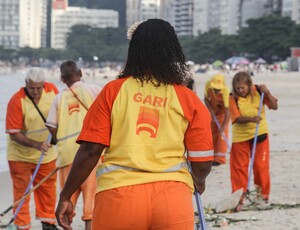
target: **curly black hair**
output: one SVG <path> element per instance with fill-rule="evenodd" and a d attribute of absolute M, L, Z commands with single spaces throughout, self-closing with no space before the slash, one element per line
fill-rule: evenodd
<path fill-rule="evenodd" d="M 162 84 L 175 84 L 184 85 L 189 74 L 182 48 L 177 37 L 173 27 L 167 22 L 161 19 L 149 19 L 139 25 L 133 33 L 132 37 L 129 44 L 127 60 L 123 70 L 117 78 L 123 78 L 131 76 L 137 79 L 143 83 L 144 81 L 149 82 L 149 81 L 158 86 Z"/>

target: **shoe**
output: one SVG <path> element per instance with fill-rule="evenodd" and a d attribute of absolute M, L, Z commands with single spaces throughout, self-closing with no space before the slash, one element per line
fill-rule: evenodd
<path fill-rule="evenodd" d="M 59 230 L 55 224 L 53 224 L 42 222 L 42 230 Z"/>

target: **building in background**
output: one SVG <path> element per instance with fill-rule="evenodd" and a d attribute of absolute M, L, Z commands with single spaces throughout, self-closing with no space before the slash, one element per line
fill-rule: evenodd
<path fill-rule="evenodd" d="M 281 15 L 282 13 L 282 6 L 283 0 L 267 0 L 267 3 L 266 1 L 265 7 L 266 15 L 274 14 L 275 15 Z"/>
<path fill-rule="evenodd" d="M 300 1 L 298 0 L 283 0 L 282 3 L 282 16 L 286 16 L 289 17 L 298 24 L 300 23 Z"/>
<path fill-rule="evenodd" d="M 237 33 L 239 27 L 238 22 L 240 12 L 239 11 L 239 6 L 240 0 L 194 0 L 194 10 L 193 21 L 194 19 L 193 35 L 196 36 L 200 33 L 206 32 L 211 29 L 215 28 L 219 28 L 223 34 L 233 34 Z"/>
<path fill-rule="evenodd" d="M 38 48 L 46 46 L 47 22 L 47 0 L 0 0 L 0 45 L 8 49 L 15 49 L 19 47 L 25 47 Z"/>
<path fill-rule="evenodd" d="M 126 24 L 128 28 L 133 24 L 138 21 L 142 21 L 153 18 L 160 18 L 165 20 L 169 22 L 174 28 L 176 32 L 179 36 L 191 36 L 193 29 L 193 0 L 126 0 Z"/>
<path fill-rule="evenodd" d="M 19 10 L 20 8 L 19 15 L 19 47 L 27 47 L 36 48 L 45 47 L 46 45 L 47 18 L 47 0 L 19 0 Z"/>
<path fill-rule="evenodd" d="M 244 0 L 241 7 L 241 27 L 246 27 L 247 25 L 247 23 L 246 23 L 248 19 L 257 18 L 263 17 L 263 16 L 267 14 L 267 12 L 269 9 L 267 3 L 268 5 L 269 0 Z"/>
<path fill-rule="evenodd" d="M 193 20 L 194 21 L 193 34 L 194 36 L 198 36 L 197 35 L 208 31 L 209 29 L 208 23 L 209 19 L 208 17 L 209 1 L 207 0 L 194 0 Z"/>
<path fill-rule="evenodd" d="M 193 0 L 175 0 L 174 5 L 175 15 L 175 19 L 174 28 L 178 36 L 192 36 L 193 34 Z"/>
<path fill-rule="evenodd" d="M 19 16 L 19 0 L 0 0 L 0 46 L 2 46 L 7 49 L 16 49 L 19 45 L 19 25 L 20 21 Z"/>
<path fill-rule="evenodd" d="M 66 44 L 67 34 L 71 31 L 71 27 L 75 25 L 88 25 L 94 27 L 101 28 L 105 28 L 109 27 L 116 28 L 118 27 L 118 12 L 114 10 L 109 10 L 89 9 L 82 7 L 70 7 L 67 5 L 67 1 L 61 0 L 55 0 L 53 3 L 52 13 L 51 34 L 51 47 L 57 49 L 62 49 L 66 48 Z"/>

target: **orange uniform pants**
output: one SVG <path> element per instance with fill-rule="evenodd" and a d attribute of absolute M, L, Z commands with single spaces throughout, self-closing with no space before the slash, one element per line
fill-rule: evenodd
<path fill-rule="evenodd" d="M 243 188 L 246 193 L 248 181 L 248 169 L 253 145 L 251 141 L 243 141 L 245 142 L 232 143 L 230 158 L 230 169 L 231 177 L 232 191 L 234 192 L 241 188 Z M 270 191 L 270 181 L 269 152 L 269 141 L 268 136 L 263 142 L 257 143 L 256 148 L 255 157 L 253 165 L 254 184 L 261 188 L 261 194 L 264 199 L 268 199 Z"/>
<path fill-rule="evenodd" d="M 181 182 L 167 181 L 158 182 L 122 187 L 103 191 L 96 194 L 94 212 L 92 222 L 92 230 L 136 229 L 177 230 L 194 230 L 194 211 L 192 201 L 192 191 L 187 185 Z"/>
<path fill-rule="evenodd" d="M 78 198 L 81 192 L 82 192 L 83 202 L 83 214 L 81 218 L 83 221 L 90 220 L 92 219 L 92 215 L 94 206 L 94 202 L 96 191 L 96 168 L 95 168 L 79 189 L 74 192 L 71 198 L 71 201 L 75 209 Z M 59 173 L 60 188 L 62 189 L 63 188 L 69 174 L 72 164 L 71 164 L 64 167 L 60 168 Z"/>
<path fill-rule="evenodd" d="M 44 222 L 52 224 L 56 223 L 55 215 L 56 195 L 56 173 L 34 191 L 34 197 L 36 209 L 36 218 Z M 30 181 L 37 164 L 15 161 L 8 161 L 12 180 L 13 184 L 13 188 L 14 202 L 18 200 L 23 196 Z M 29 207 L 30 195 L 25 200 L 14 222 L 18 227 L 18 229 L 29 229 L 31 220 Z M 41 164 L 36 176 L 35 180 L 33 182 L 33 186 L 35 185 L 54 170 L 56 167 L 55 160 L 46 164 Z M 18 206 L 14 207 L 14 213 L 17 207 Z"/>
<path fill-rule="evenodd" d="M 212 120 L 211 127 L 213 140 L 214 150 L 214 159 L 213 161 L 221 164 L 225 164 L 226 162 L 227 145 L 225 140 L 224 140 L 223 136 L 220 132 L 214 120 Z M 220 125 L 222 124 L 225 118 L 225 114 L 220 114 L 216 117 Z M 224 131 L 224 133 L 228 141 L 228 123 L 225 128 Z"/>

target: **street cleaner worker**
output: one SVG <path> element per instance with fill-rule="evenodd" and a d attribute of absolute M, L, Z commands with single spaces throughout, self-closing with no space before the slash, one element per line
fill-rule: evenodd
<path fill-rule="evenodd" d="M 268 127 L 266 117 L 265 104 L 270 109 L 277 110 L 278 107 L 277 100 L 270 92 L 265 84 L 259 85 L 253 85 L 252 80 L 249 74 L 245 72 L 239 72 L 233 77 L 232 84 L 232 94 L 229 102 L 230 106 L 231 119 L 233 124 L 232 131 L 232 144 L 230 158 L 230 168 L 232 191 L 234 192 L 242 188 L 246 193 L 247 189 L 247 183 L 249 178 L 248 171 L 249 162 L 251 157 L 251 151 L 253 147 L 253 141 L 255 136 L 256 126 L 258 124 L 258 130 L 257 141 L 253 166 L 254 178 L 254 183 L 259 191 L 258 195 L 262 198 L 262 202 L 267 203 L 269 198 L 270 188 L 270 168 L 269 164 L 270 158 L 269 140 L 268 133 Z M 259 106 L 260 108 L 261 93 L 264 93 L 263 105 L 260 116 L 258 116 Z M 241 206 L 243 203 L 243 199 L 242 197 L 240 204 Z"/>
<path fill-rule="evenodd" d="M 130 39 L 127 61 L 124 68 L 117 80 L 110 81 L 100 93 L 86 115 L 81 132 L 77 140 L 80 146 L 77 152 L 69 175 L 60 196 L 56 214 L 59 225 L 65 229 L 70 229 L 73 215 L 73 207 L 70 199 L 72 195 L 88 176 L 98 162 L 101 153 L 105 148 L 104 161 L 97 170 L 97 190 L 92 221 L 92 230 L 135 229 L 194 229 L 194 211 L 192 201 L 192 193 L 195 187 L 202 194 L 205 189 L 205 180 L 211 169 L 211 162 L 213 158 L 213 149 L 210 125 L 211 120 L 209 112 L 194 92 L 185 87 L 185 83 L 188 73 L 183 52 L 173 27 L 166 21 L 159 19 L 149 19 L 135 28 L 131 27 L 128 34 Z M 188 169 L 187 160 L 191 161 L 192 176 Z M 187 158 L 184 156 L 187 150 Z"/>
<path fill-rule="evenodd" d="M 228 87 L 226 86 L 224 76 L 220 74 L 215 74 L 210 80 L 206 82 L 205 88 L 205 92 L 204 101 L 212 116 L 212 121 L 211 126 L 213 139 L 214 149 L 214 159 L 212 165 L 215 166 L 226 163 L 226 154 L 229 143 L 228 142 L 228 128 L 230 119 L 229 104 L 229 95 L 230 91 Z"/>
<path fill-rule="evenodd" d="M 56 167 L 57 154 L 47 141 L 50 134 L 48 130 L 45 126 L 44 120 L 48 113 L 53 100 L 58 91 L 55 85 L 45 81 L 45 75 L 43 70 L 39 68 L 31 68 L 27 73 L 25 80 L 25 87 L 23 87 L 11 97 L 7 107 L 6 122 L 6 133 L 9 134 L 7 145 L 7 158 L 13 185 L 13 192 L 14 202 L 20 199 L 25 193 L 32 179 L 34 185 L 38 184 L 41 180 L 51 173 Z M 36 218 L 42 222 L 42 227 L 39 229 L 48 230 L 57 230 L 55 218 L 56 190 L 56 174 L 54 174 L 38 188 L 34 191 L 35 209 Z M 23 204 L 18 208 L 14 207 L 14 213 L 18 212 L 14 221 L 17 228 L 26 230 L 31 228 L 30 206 L 30 197 L 28 196 Z M 39 167 L 34 179 L 33 177 L 35 169 L 38 165 Z"/>

